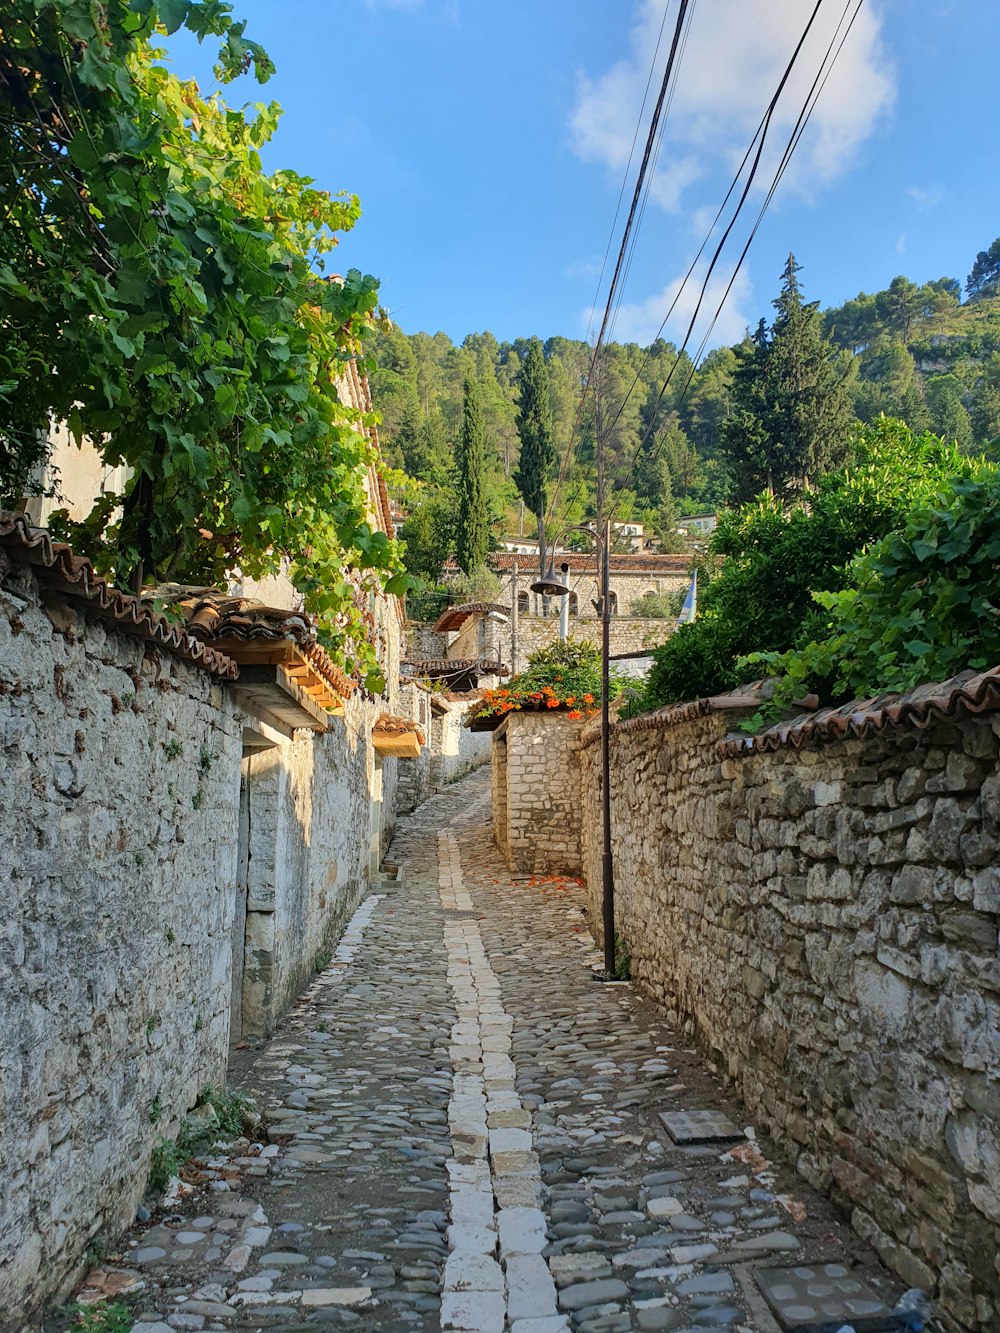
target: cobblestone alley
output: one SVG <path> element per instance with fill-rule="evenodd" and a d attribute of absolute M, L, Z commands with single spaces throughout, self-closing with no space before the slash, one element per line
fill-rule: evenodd
<path fill-rule="evenodd" d="M 499 861 L 489 827 L 489 777 L 480 772 L 425 804 L 400 825 L 391 856 L 402 868 L 400 880 L 364 900 L 331 962 L 290 1013 L 275 1039 L 240 1055 L 233 1081 L 256 1098 L 264 1117 L 263 1140 L 209 1160 L 205 1189 L 138 1227 L 94 1279 L 111 1293 L 126 1287 L 136 1333 L 210 1329 L 312 1330 L 344 1326 L 383 1331 L 454 1329 L 522 1333 L 730 1328 L 770 1333 L 778 1327 L 756 1281 L 763 1269 L 797 1266 L 777 1287 L 804 1323 L 812 1301 L 819 1328 L 840 1288 L 834 1316 L 860 1325 L 881 1307 L 859 1280 L 891 1306 L 900 1293 L 845 1223 L 782 1164 L 777 1149 L 753 1138 L 740 1107 L 727 1098 L 694 1048 L 678 1038 L 628 986 L 598 986 L 590 971 L 597 963 L 575 885 L 513 882 Z M 738 1141 L 675 1143 L 660 1114 L 709 1110 L 730 1115 L 740 1128 Z"/>

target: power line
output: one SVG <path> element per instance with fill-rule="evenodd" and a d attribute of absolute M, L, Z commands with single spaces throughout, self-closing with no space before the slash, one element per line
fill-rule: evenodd
<path fill-rule="evenodd" d="M 593 316 L 596 311 L 606 269 L 612 246 L 633 159 L 653 78 L 670 8 L 671 0 L 666 0 L 660 27 L 639 112 L 626 166 L 611 226 L 592 305 L 588 336 L 593 332 Z"/>
<path fill-rule="evenodd" d="M 694 377 L 704 349 L 728 297 L 769 205 L 790 161 L 863 4 L 865 0 L 858 0 L 853 14 L 838 44 L 837 40 L 853 1 L 848 0 L 798 116 L 767 194 L 724 292 L 699 347 L 678 402 L 682 402 Z M 754 178 L 764 144 L 762 137 L 751 173 L 736 212 L 713 256 L 683 343 L 653 406 L 650 423 L 634 451 L 621 491 L 626 489 L 645 446 L 655 427 L 657 410 L 689 341 L 707 291 L 708 283 L 723 246 L 731 231 Z M 768 111 L 768 121 L 773 111 L 777 97 L 784 85 L 822 1 L 817 0 L 817 4 Z M 650 457 L 655 460 L 662 447 L 662 442 L 654 448 Z M 621 495 L 612 509 L 612 514 L 621 502 Z"/>
<path fill-rule="evenodd" d="M 754 181 L 761 159 L 771 121 L 779 99 L 821 7 L 823 0 L 817 0 L 814 8 L 773 95 L 753 136 L 717 214 L 668 311 L 657 333 L 658 338 L 685 288 L 739 181 L 756 144 L 757 150 L 743 191 L 734 213 L 716 249 L 706 275 L 684 340 L 654 405 L 650 426 L 642 438 L 630 464 L 628 475 L 630 479 L 639 455 L 648 438 L 656 419 L 656 412 L 691 337 L 712 273 L 724 246 L 735 225 Z M 650 349 L 647 350 L 646 356 L 609 428 L 617 422 L 647 363 Z M 592 463 L 585 477 L 578 482 L 571 504 L 575 502 L 584 484 L 589 483 L 595 469 Z M 553 499 L 553 506 L 563 479 L 564 463 Z M 582 413 L 585 393 L 581 399 L 574 436 Z M 595 348 L 595 355 L 591 365 L 591 373 L 596 362 L 596 354 L 599 348 Z"/>
<path fill-rule="evenodd" d="M 656 140 L 664 104 L 673 72 L 688 10 L 695 0 L 679 0 L 679 7 L 660 90 L 653 110 L 643 155 L 601 323 L 590 364 L 587 380 L 583 387 L 576 417 L 548 513 L 552 513 L 563 481 L 581 419 L 591 376 L 603 341 L 610 315 L 637 209 Z"/>

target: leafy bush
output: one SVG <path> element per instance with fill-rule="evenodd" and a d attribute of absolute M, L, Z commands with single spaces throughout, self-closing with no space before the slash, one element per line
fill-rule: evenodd
<path fill-rule="evenodd" d="M 642 595 L 632 604 L 631 613 L 633 617 L 660 619 L 676 619 L 680 612 L 685 596 L 685 590 L 662 592 L 650 592 Z"/>
<path fill-rule="evenodd" d="M 497 601 L 501 590 L 500 578 L 492 570 L 481 566 L 467 575 L 461 572 L 450 581 L 450 588 L 453 604 L 460 605 L 464 603 L 480 601 L 485 602 Z"/>
<path fill-rule="evenodd" d="M 569 639 L 538 650 L 529 657 L 527 669 L 501 689 L 485 691 L 480 708 L 470 716 L 481 717 L 501 715 L 514 711 L 547 709 L 568 711 L 570 717 L 593 716 L 598 710 L 602 694 L 601 654 L 597 648 L 587 643 Z M 616 698 L 625 686 L 625 680 L 615 672 L 609 678 L 609 698 Z"/>
<path fill-rule="evenodd" d="M 774 697 L 780 701 L 813 689 L 827 702 L 840 702 L 882 691 L 906 691 L 922 681 L 947 678 L 965 669 L 981 670 L 1000 662 L 1000 615 L 998 611 L 997 566 L 1000 561 L 1000 468 L 981 461 L 971 474 L 941 488 L 931 501 L 914 508 L 899 531 L 890 534 L 852 562 L 850 587 L 835 593 L 817 593 L 814 600 L 827 611 L 826 633 L 785 654 L 753 654 L 745 660 L 748 667 L 780 676 Z"/>
<path fill-rule="evenodd" d="M 826 623 L 812 593 L 844 591 L 856 576 L 848 567 L 861 551 L 903 524 L 912 510 L 928 503 L 949 482 L 971 477 L 981 464 L 929 434 L 915 435 L 902 422 L 881 418 L 864 430 L 855 445 L 855 463 L 821 479 L 815 492 L 790 509 L 768 496 L 721 516 L 711 549 L 725 558 L 720 572 L 701 593 L 698 620 L 677 630 L 656 652 L 638 711 L 725 691 L 760 674 L 760 653 L 784 653 L 822 635 Z"/>

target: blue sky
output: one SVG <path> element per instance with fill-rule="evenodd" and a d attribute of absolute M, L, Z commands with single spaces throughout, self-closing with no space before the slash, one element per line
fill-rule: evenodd
<path fill-rule="evenodd" d="M 466 333 L 490 329 L 501 339 L 524 335 L 584 337 L 665 0 L 268 0 L 235 0 L 234 9 L 277 62 L 277 74 L 262 91 L 247 79 L 227 90 L 229 100 L 276 99 L 286 114 L 264 162 L 310 174 L 324 188 L 357 192 L 365 213 L 334 259 L 338 268 L 358 267 L 381 278 L 383 304 L 406 332 L 443 330 L 458 342 Z M 1000 47 L 1000 5 L 979 0 L 867 0 L 719 321 L 713 341 L 731 341 L 770 309 L 787 252 L 795 250 L 807 296 L 828 305 L 885 285 L 900 272 L 919 282 L 946 275 L 965 279 L 977 252 L 1000 234 L 1000 177 L 995 156 L 999 100 L 990 56 Z M 650 338 L 698 246 L 810 9 L 807 0 L 697 0 L 657 170 L 613 336 Z M 801 78 L 813 74 L 845 1 L 825 0 L 811 43 L 803 51 Z M 175 42 L 174 68 L 210 87 L 211 52 Z M 805 89 L 791 84 L 778 117 L 787 132 Z"/>

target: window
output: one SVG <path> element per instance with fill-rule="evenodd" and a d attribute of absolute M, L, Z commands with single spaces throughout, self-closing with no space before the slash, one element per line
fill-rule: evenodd
<path fill-rule="evenodd" d="M 570 616 L 578 616 L 579 612 L 578 593 L 570 591 L 569 596 L 569 603 L 568 612 Z"/>
<path fill-rule="evenodd" d="M 530 599 L 528 591 L 519 591 L 517 595 L 517 607 L 519 615 L 525 615 L 529 614 Z"/>
<path fill-rule="evenodd" d="M 609 606 L 609 614 L 613 616 L 618 614 L 618 597 L 616 591 L 610 591 L 608 596 Z"/>

